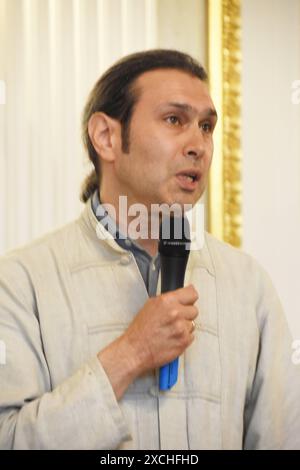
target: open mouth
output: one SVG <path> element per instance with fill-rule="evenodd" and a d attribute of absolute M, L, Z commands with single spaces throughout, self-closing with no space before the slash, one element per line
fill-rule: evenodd
<path fill-rule="evenodd" d="M 186 179 L 193 182 L 197 180 L 197 179 L 196 175 L 188 174 L 185 174 L 181 175 L 177 175 L 180 176 L 183 178 L 187 178 Z"/>
<path fill-rule="evenodd" d="M 199 171 L 195 169 L 189 169 L 181 172 L 176 175 L 176 176 L 187 179 L 189 181 L 194 182 L 199 181 L 200 177 L 201 176 Z"/>
<path fill-rule="evenodd" d="M 197 188 L 198 184 L 197 184 L 201 177 L 200 171 L 192 169 L 188 169 L 190 170 L 183 171 L 177 174 L 176 176 L 181 188 L 185 190 L 193 191 Z"/>

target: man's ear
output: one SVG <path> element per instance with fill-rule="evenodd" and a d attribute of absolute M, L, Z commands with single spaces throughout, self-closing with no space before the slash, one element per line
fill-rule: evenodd
<path fill-rule="evenodd" d="M 121 130 L 121 126 L 119 122 L 112 118 L 101 112 L 95 112 L 90 118 L 88 124 L 88 130 L 89 136 L 94 147 L 96 151 L 101 157 L 104 161 L 111 162 L 115 160 L 117 147 L 120 143 Z"/>

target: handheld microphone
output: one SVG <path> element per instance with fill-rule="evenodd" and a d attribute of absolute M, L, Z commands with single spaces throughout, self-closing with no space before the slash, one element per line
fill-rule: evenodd
<path fill-rule="evenodd" d="M 161 262 L 161 293 L 167 292 L 173 290 L 183 287 L 186 267 L 189 255 L 190 243 L 190 229 L 187 217 L 172 217 L 163 215 L 160 227 L 159 240 L 159 250 Z M 177 357 L 174 361 L 161 367 L 159 374 L 159 386 L 160 390 L 168 390 L 177 382 L 178 376 L 178 364 L 179 360 Z"/>

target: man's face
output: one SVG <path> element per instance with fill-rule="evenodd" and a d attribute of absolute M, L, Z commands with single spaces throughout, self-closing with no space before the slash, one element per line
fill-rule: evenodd
<path fill-rule="evenodd" d="M 206 84 L 199 79 L 179 70 L 167 69 L 162 69 L 144 73 L 136 80 L 136 86 L 139 91 L 139 97 L 131 119 L 129 140 L 130 144 L 129 153 L 123 153 L 120 148 L 115 163 L 115 174 L 119 195 L 127 195 L 129 204 L 142 203 L 148 207 L 152 204 L 195 204 L 203 193 L 207 183 L 207 179 L 213 151 L 213 144 L 212 135 L 216 120 L 215 110 Z"/>

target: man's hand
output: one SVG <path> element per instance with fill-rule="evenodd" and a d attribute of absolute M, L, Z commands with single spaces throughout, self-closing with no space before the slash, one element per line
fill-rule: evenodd
<path fill-rule="evenodd" d="M 182 354 L 187 347 L 193 342 L 194 338 L 192 322 L 198 316 L 198 309 L 194 304 L 198 298 L 198 294 L 194 287 L 190 285 L 149 299 L 138 313 L 124 334 L 99 353 L 98 357 L 108 376 L 118 400 L 128 387 L 139 375 L 171 362 Z"/>
<path fill-rule="evenodd" d="M 124 338 L 131 346 L 139 366 L 140 373 L 159 367 L 170 362 L 181 355 L 194 339 L 192 321 L 198 316 L 198 309 L 194 304 L 198 298 L 198 294 L 193 286 L 188 286 L 149 299 L 137 315 L 127 330 L 124 334 Z"/>

